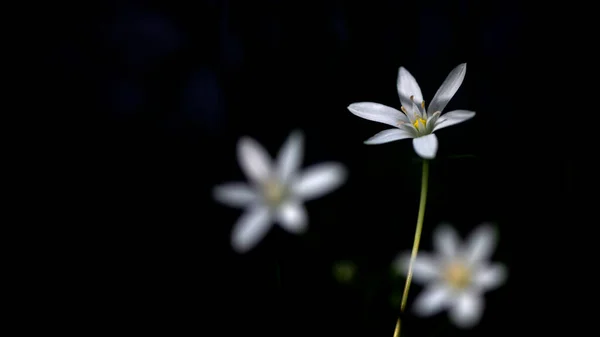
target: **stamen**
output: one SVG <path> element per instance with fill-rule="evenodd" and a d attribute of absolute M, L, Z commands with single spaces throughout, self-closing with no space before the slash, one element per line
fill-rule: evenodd
<path fill-rule="evenodd" d="M 277 205 L 281 202 L 284 197 L 285 191 L 285 186 L 276 180 L 272 180 L 265 183 L 263 192 L 266 200 L 269 204 L 273 205 Z"/>
<path fill-rule="evenodd" d="M 421 106 L 424 110 L 425 106 L 425 101 L 422 101 L 421 104 Z"/>
<path fill-rule="evenodd" d="M 446 269 L 444 273 L 444 277 L 450 286 L 458 290 L 463 289 L 469 286 L 472 280 L 471 270 L 466 266 L 459 262 L 455 262 L 446 267 Z"/>
<path fill-rule="evenodd" d="M 414 127 L 418 130 L 422 127 L 424 128 L 426 125 L 426 120 L 420 117 L 417 117 L 417 118 L 413 124 Z"/>
<path fill-rule="evenodd" d="M 410 98 L 411 101 L 414 101 L 414 95 L 411 95 Z"/>
<path fill-rule="evenodd" d="M 407 111 L 404 106 L 401 106 L 401 111 L 405 113 L 406 115 L 407 113 Z"/>

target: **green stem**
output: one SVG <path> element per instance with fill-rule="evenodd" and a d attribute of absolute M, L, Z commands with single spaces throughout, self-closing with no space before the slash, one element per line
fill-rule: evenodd
<path fill-rule="evenodd" d="M 408 294 L 412 278 L 414 262 L 416 258 L 419 246 L 421 235 L 424 218 L 427 196 L 429 169 L 429 163 L 428 159 L 423 161 L 421 190 L 418 216 L 410 261 L 405 285 L 402 297 L 400 311 L 404 312 L 406 306 Z M 394 337 L 399 337 L 401 322 L 398 317 L 394 333 Z"/>

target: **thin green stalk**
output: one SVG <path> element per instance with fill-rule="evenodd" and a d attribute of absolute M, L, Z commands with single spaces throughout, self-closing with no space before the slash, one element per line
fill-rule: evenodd
<path fill-rule="evenodd" d="M 404 312 L 406 306 L 408 294 L 412 278 L 414 262 L 416 258 L 419 246 L 421 235 L 424 218 L 427 196 L 429 169 L 429 163 L 428 159 L 423 161 L 420 201 L 417 221 L 413 245 L 409 265 L 406 281 L 401 301 L 401 312 Z M 401 321 L 398 317 L 393 337 L 400 337 L 400 331 Z"/>

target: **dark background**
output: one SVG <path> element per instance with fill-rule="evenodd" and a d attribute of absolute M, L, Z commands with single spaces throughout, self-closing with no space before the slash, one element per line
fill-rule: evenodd
<path fill-rule="evenodd" d="M 70 122 L 68 142 L 77 192 L 72 213 L 81 225 L 68 233 L 77 247 L 67 252 L 77 277 L 66 284 L 66 293 L 77 288 L 74 306 L 86 331 L 95 331 L 176 335 L 295 335 L 324 334 L 392 337 L 398 307 L 390 303 L 403 286 L 403 279 L 390 274 L 390 263 L 399 252 L 411 249 L 418 206 L 421 163 L 408 140 L 368 147 L 361 142 L 388 126 L 354 117 L 346 108 L 352 102 L 370 101 L 400 108 L 395 83 L 399 66 L 404 66 L 417 78 L 427 103 L 453 67 L 466 61 L 468 65 L 465 80 L 445 111 L 464 109 L 477 111 L 475 119 L 437 132 L 441 147 L 432 165 L 422 249 L 431 250 L 431 230 L 441 221 L 451 222 L 464 236 L 482 222 L 494 222 L 500 230 L 500 244 L 493 259 L 509 265 L 509 283 L 486 296 L 487 308 L 481 323 L 474 331 L 459 331 L 449 324 L 445 314 L 424 320 L 407 315 L 403 336 L 435 336 L 504 334 L 514 331 L 516 325 L 540 327 L 531 314 L 555 310 L 540 301 L 554 301 L 539 289 L 558 253 L 550 248 L 555 226 L 564 225 L 570 198 L 566 146 L 544 133 L 557 113 L 540 102 L 546 80 L 539 58 L 550 46 L 543 25 L 518 1 L 463 1 L 290 2 L 276 1 L 114 2 L 74 9 L 78 15 L 65 15 L 52 26 L 54 77 L 62 82 L 52 102 L 79 113 Z M 348 183 L 334 193 L 309 203 L 310 233 L 297 238 L 275 227 L 255 250 L 241 257 L 230 250 L 230 229 L 241 212 L 213 202 L 210 191 L 218 183 L 244 179 L 235 158 L 235 144 L 241 135 L 253 136 L 274 155 L 291 130 L 302 129 L 306 136 L 305 166 L 332 159 L 344 163 L 350 171 Z M 343 260 L 354 261 L 358 274 L 350 284 L 340 284 L 332 275 L 332 265 Z M 410 300 L 422 289 L 413 285 Z"/>

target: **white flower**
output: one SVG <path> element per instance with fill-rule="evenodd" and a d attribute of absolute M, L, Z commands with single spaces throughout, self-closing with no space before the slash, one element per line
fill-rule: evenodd
<path fill-rule="evenodd" d="M 466 72 L 466 63 L 462 63 L 452 70 L 434 96 L 426 111 L 425 105 L 420 88 L 413 76 L 404 67 L 400 67 L 397 82 L 397 88 L 402 106 L 401 107 L 402 112 L 393 108 L 377 103 L 367 102 L 353 103 L 347 107 L 353 114 L 366 119 L 394 126 L 395 128 L 382 131 L 365 141 L 365 144 L 380 144 L 413 137 L 413 145 L 417 154 L 423 158 L 428 159 L 435 158 L 438 146 L 438 141 L 434 132 L 441 129 L 467 120 L 475 116 L 475 112 L 464 110 L 454 110 L 441 115 L 443 110 L 454 95 L 462 83 Z"/>
<path fill-rule="evenodd" d="M 451 319 L 458 327 L 467 328 L 474 326 L 478 323 L 483 313 L 484 305 L 483 293 L 496 288 L 505 282 L 507 275 L 506 266 L 499 264 L 494 264 L 488 261 L 494 251 L 497 239 L 495 230 L 490 225 L 482 225 L 471 234 L 464 246 L 461 246 L 457 233 L 447 225 L 442 225 L 434 231 L 434 247 L 437 252 L 437 257 L 424 253 L 418 253 L 413 268 L 413 279 L 416 283 L 427 284 L 425 290 L 419 294 L 413 308 L 418 315 L 425 316 L 433 315 L 447 308 Z M 396 269 L 406 275 L 410 260 L 410 254 L 406 253 L 400 256 L 393 265 Z"/>
<path fill-rule="evenodd" d="M 317 198 L 333 190 L 342 184 L 346 178 L 346 169 L 339 163 L 324 163 L 316 165 L 302 173 L 298 172 L 300 167 L 303 155 L 303 136 L 300 131 L 292 132 L 278 154 L 277 162 L 273 163 L 271 158 L 263 147 L 253 139 L 246 137 L 240 139 L 237 146 L 238 161 L 250 184 L 240 183 L 230 183 L 215 187 L 212 194 L 216 200 L 231 207 L 242 207 L 246 209 L 235 225 L 232 232 L 232 246 L 238 253 L 244 253 L 250 250 L 266 235 L 272 224 L 276 221 L 288 232 L 298 234 L 306 231 L 308 223 L 306 211 L 303 205 L 303 201 Z"/>

